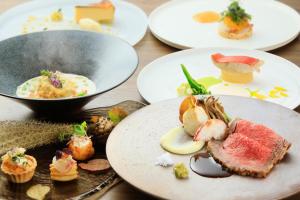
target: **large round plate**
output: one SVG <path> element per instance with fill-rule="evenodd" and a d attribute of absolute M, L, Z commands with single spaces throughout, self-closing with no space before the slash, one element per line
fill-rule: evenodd
<path fill-rule="evenodd" d="M 42 0 L 44 1 L 35 0 L 20 5 L 13 8 L 0 15 L 0 40 L 12 37 L 23 33 L 25 26 L 27 31 L 28 32 L 43 31 L 45 25 L 44 18 L 50 15 L 54 11 L 61 9 L 64 15 L 64 21 L 60 23 L 56 23 L 49 28 L 53 30 L 80 29 L 74 25 L 70 25 L 74 17 L 74 6 L 79 5 L 87 5 L 91 3 L 100 2 L 96 0 L 70 0 L 66 1 L 58 0 Z M 130 3 L 123 1 L 116 0 L 112 2 L 116 8 L 115 19 L 112 25 L 103 25 L 103 30 L 109 30 L 108 32 L 121 38 L 133 45 L 137 44 L 144 36 L 146 32 L 148 24 L 146 14 L 138 7 Z M 29 21 L 32 25 L 28 26 Z"/>
<path fill-rule="evenodd" d="M 287 157 L 273 169 L 269 176 L 263 179 L 257 179 L 235 175 L 225 178 L 208 178 L 202 177 L 190 171 L 189 179 L 185 180 L 179 180 L 175 178 L 171 168 L 163 168 L 155 165 L 156 158 L 165 151 L 159 145 L 160 137 L 172 128 L 180 125 L 178 118 L 178 108 L 182 99 L 177 99 L 169 100 L 150 105 L 132 114 L 118 125 L 109 136 L 106 148 L 107 156 L 114 170 L 124 179 L 134 186 L 152 195 L 166 199 L 196 199 L 225 200 L 240 199 L 238 200 L 254 199 L 259 200 L 278 199 L 286 197 L 299 191 L 300 179 L 300 134 L 298 134 L 300 117 L 297 113 L 281 106 L 267 102 L 248 98 L 227 96 L 221 96 L 220 100 L 230 116 L 236 116 L 266 125 L 274 130 L 293 144 L 289 150 Z M 171 155 L 175 162 L 182 162 L 188 167 L 190 156 Z"/>
<path fill-rule="evenodd" d="M 283 105 L 284 106 L 292 109 L 296 107 L 300 104 L 300 79 L 299 81 L 300 72 L 299 68 L 294 64 L 282 58 L 266 52 L 254 50 L 223 48 L 208 48 L 204 49 L 191 49 L 173 53 L 155 60 L 144 68 L 139 74 L 137 82 L 138 90 L 145 100 L 151 103 L 157 102 L 162 100 L 174 98 L 178 97 L 176 89 L 181 83 L 187 82 L 179 64 L 184 64 L 195 79 L 208 76 L 220 77 L 220 70 L 211 62 L 211 55 L 215 53 L 221 53 L 225 55 L 243 55 L 252 56 L 263 60 L 264 62 L 260 73 L 255 73 L 254 81 L 252 83 L 241 86 L 241 87 L 248 88 L 254 91 L 259 90 L 267 95 L 272 88 L 276 86 L 281 86 L 288 90 L 288 97 L 280 98 L 267 98 L 266 100 Z"/>
<path fill-rule="evenodd" d="M 299 34 L 300 28 L 300 17 L 298 12 L 284 4 L 276 1 L 246 0 L 241 0 L 242 7 L 246 9 L 246 11 L 252 15 L 252 22 L 254 25 L 254 33 L 251 38 L 243 40 L 231 40 L 223 38 L 218 34 L 218 23 L 206 24 L 201 24 L 193 20 L 193 15 L 202 11 L 212 10 L 218 12 L 224 11 L 230 3 L 230 0 L 184 0 L 186 1 L 176 0 L 164 4 L 152 12 L 149 18 L 149 25 L 152 32 L 159 40 L 171 46 L 181 49 L 189 48 L 212 47 L 229 47 L 255 49 L 265 50 L 266 51 L 278 48 L 292 41 Z"/>

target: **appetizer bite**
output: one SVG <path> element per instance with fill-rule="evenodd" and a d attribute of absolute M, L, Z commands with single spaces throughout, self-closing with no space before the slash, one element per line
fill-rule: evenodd
<path fill-rule="evenodd" d="M 90 158 L 94 155 L 95 152 L 91 138 L 88 136 L 86 130 L 87 130 L 87 126 L 86 122 L 83 122 L 82 124 L 74 126 L 74 133 L 67 145 L 68 145 L 68 148 L 71 152 L 73 158 L 80 161 L 89 159 Z"/>
<path fill-rule="evenodd" d="M 16 147 L 6 153 L 2 158 L 1 170 L 6 176 L 9 181 L 16 183 L 23 183 L 27 182 L 31 180 L 34 174 L 37 164 L 36 159 L 33 157 L 25 154 L 26 149 Z"/>
<path fill-rule="evenodd" d="M 55 156 L 54 156 L 51 164 L 50 165 L 50 177 L 52 180 L 65 182 L 66 181 L 70 181 L 76 179 L 78 176 L 77 166 L 77 162 L 73 159 L 71 154 L 73 153 L 68 150 L 69 149 L 65 149 L 62 151 L 57 151 Z"/>
<path fill-rule="evenodd" d="M 101 2 L 88 5 L 80 6 L 76 6 L 75 9 L 75 19 L 77 23 L 82 19 L 86 18 L 91 19 L 97 22 L 101 22 L 110 23 L 113 21 L 115 12 L 115 7 L 110 0 L 102 0 Z"/>
<path fill-rule="evenodd" d="M 17 87 L 16 96 L 27 98 L 48 99 L 64 98 L 73 97 L 78 97 L 87 95 L 95 93 L 96 87 L 94 83 L 89 79 L 83 76 L 72 74 L 66 74 L 58 71 L 54 72 L 46 70 L 43 70 L 40 72 L 41 76 L 36 77 L 29 80 Z"/>
<path fill-rule="evenodd" d="M 250 23 L 251 17 L 244 9 L 240 7 L 238 1 L 233 1 L 229 6 L 227 10 L 222 13 L 222 18 L 219 25 L 219 33 L 222 37 L 230 39 L 244 39 L 248 38 L 252 36 L 253 29 L 253 25 Z"/>
<path fill-rule="evenodd" d="M 253 81 L 253 75 L 254 71 L 258 72 L 260 71 L 260 67 L 263 65 L 263 61 L 256 58 L 251 57 L 247 56 L 225 56 L 219 53 L 216 53 L 211 56 L 212 60 L 216 67 L 217 67 L 222 70 L 221 71 L 221 77 L 224 81 L 228 81 L 228 82 L 245 84 Z"/>

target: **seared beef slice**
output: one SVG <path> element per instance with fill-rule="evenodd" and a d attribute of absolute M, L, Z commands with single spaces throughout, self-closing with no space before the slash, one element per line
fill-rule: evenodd
<path fill-rule="evenodd" d="M 272 169 L 284 156 L 291 145 L 290 143 L 269 128 L 262 125 L 255 124 L 245 120 L 239 120 L 236 124 L 235 130 L 223 141 L 218 141 L 214 140 L 208 142 L 208 150 L 215 160 L 223 166 L 226 170 L 245 176 L 262 177 L 266 177 Z"/>

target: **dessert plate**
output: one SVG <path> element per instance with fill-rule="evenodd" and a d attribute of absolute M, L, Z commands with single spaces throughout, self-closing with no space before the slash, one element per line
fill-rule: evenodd
<path fill-rule="evenodd" d="M 106 148 L 107 156 L 114 170 L 124 179 L 134 186 L 145 192 L 163 199 L 197 199 L 228 200 L 237 199 L 242 200 L 251 199 L 262 200 L 281 199 L 300 191 L 300 173 L 299 169 L 300 161 L 300 135 L 298 134 L 300 117 L 296 112 L 275 104 L 248 98 L 228 96 L 219 96 L 220 100 L 230 116 L 238 116 L 244 119 L 250 120 L 256 123 L 261 123 L 273 129 L 286 139 L 292 143 L 286 158 L 274 168 L 272 172 L 264 179 L 245 177 L 235 175 L 225 178 L 206 178 L 193 173 L 189 168 L 189 178 L 185 180 L 180 180 L 176 179 L 171 168 L 164 168 L 159 166 L 155 166 L 156 158 L 165 152 L 160 146 L 160 137 L 171 129 L 180 125 L 178 118 L 178 109 L 182 100 L 181 98 L 169 100 L 153 104 L 142 109 L 134 113 L 124 120 L 113 130 L 108 139 Z M 175 163 L 182 162 L 187 166 L 189 166 L 190 155 L 175 155 L 171 155 Z"/>
<path fill-rule="evenodd" d="M 190 49 L 170 54 L 160 58 L 147 65 L 140 73 L 137 80 L 137 86 L 140 93 L 144 99 L 150 103 L 152 103 L 167 99 L 175 98 L 179 96 L 177 90 L 180 85 L 187 82 L 187 81 L 179 64 L 184 64 L 194 79 L 209 77 L 213 77 L 218 80 L 223 81 L 219 78 L 221 73 L 219 69 L 215 66 L 211 60 L 211 55 L 215 53 L 221 53 L 225 55 L 242 55 L 254 57 L 263 60 L 264 62 L 259 73 L 254 73 L 254 81 L 248 84 L 234 84 L 223 82 L 219 83 L 224 85 L 224 90 L 215 92 L 212 89 L 212 94 L 233 94 L 229 91 L 236 88 L 241 89 L 251 97 L 252 92 L 262 94 L 266 97 L 265 100 L 279 104 L 292 109 L 296 108 L 300 103 L 300 81 L 298 77 L 300 76 L 300 70 L 296 65 L 285 59 L 272 54 L 261 51 L 254 50 L 223 48 L 204 48 L 202 49 Z M 287 95 L 276 98 L 270 97 L 270 94 L 275 87 L 280 87 L 286 90 Z"/>
<path fill-rule="evenodd" d="M 70 0 L 66 1 L 56 0 L 45 0 L 43 1 L 35 0 L 17 6 L 0 15 L 0 41 L 21 34 L 39 31 L 52 30 L 80 30 L 80 28 L 74 21 L 74 7 L 77 5 L 86 5 L 98 2 L 97 0 Z M 137 44 L 144 36 L 148 26 L 146 14 L 141 9 L 134 5 L 125 1 L 114 0 L 113 3 L 116 8 L 114 22 L 110 25 L 102 25 L 103 32 L 117 36 L 125 40 L 132 45 Z M 61 8 L 64 18 L 63 22 L 56 22 L 50 23 L 48 18 L 51 14 L 51 13 L 57 10 Z"/>
<path fill-rule="evenodd" d="M 228 47 L 254 49 L 258 49 L 266 51 L 278 48 L 285 45 L 295 39 L 299 33 L 300 29 L 300 17 L 297 11 L 284 4 L 277 1 L 245 0 L 241 0 L 241 5 L 252 17 L 252 22 L 254 25 L 253 34 L 250 38 L 243 40 L 232 40 L 221 37 L 218 33 L 218 23 L 202 24 L 193 20 L 193 16 L 198 13 L 204 11 L 212 11 L 221 12 L 225 10 L 231 1 L 229 0 L 187 0 L 183 1 L 179 0 L 174 0 L 163 4 L 152 12 L 149 17 L 149 26 L 153 34 L 161 41 L 169 45 L 179 49 L 207 47 Z"/>

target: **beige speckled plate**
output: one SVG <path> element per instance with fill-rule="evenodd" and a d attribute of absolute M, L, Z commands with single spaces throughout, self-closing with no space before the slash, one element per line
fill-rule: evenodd
<path fill-rule="evenodd" d="M 186 180 L 177 180 L 172 173 L 172 168 L 164 168 L 154 165 L 157 156 L 161 155 L 164 151 L 159 144 L 160 137 L 170 129 L 179 125 L 178 114 L 178 109 L 181 99 L 174 99 L 153 104 L 142 109 L 129 116 L 116 127 L 109 137 L 106 148 L 108 158 L 115 171 L 123 178 L 131 184 L 145 192 L 149 193 L 155 196 L 168 199 L 195 199 L 228 200 L 236 199 L 240 200 L 249 199 L 263 200 L 272 199 L 278 199 L 286 197 L 300 191 L 300 115 L 293 111 L 278 105 L 262 101 L 240 97 L 222 96 L 220 98 L 228 114 L 232 117 L 236 116 L 269 126 L 292 143 L 287 157 L 281 163 L 276 166 L 267 178 L 263 179 L 257 179 L 235 175 L 225 178 L 207 178 L 199 176 L 190 170 L 190 177 Z M 184 156 L 172 155 L 175 162 L 184 162 L 188 167 L 190 156 Z"/>

